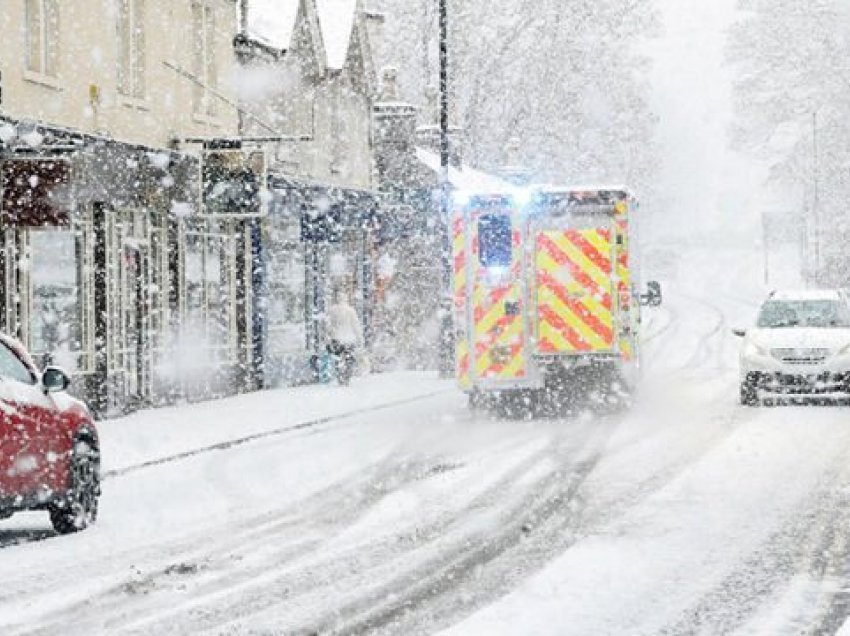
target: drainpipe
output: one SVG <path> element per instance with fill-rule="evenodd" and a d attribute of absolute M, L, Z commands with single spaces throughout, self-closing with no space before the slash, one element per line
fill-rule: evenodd
<path fill-rule="evenodd" d="M 248 29 L 248 0 L 240 0 L 239 5 L 239 30 L 242 35 L 247 35 Z"/>

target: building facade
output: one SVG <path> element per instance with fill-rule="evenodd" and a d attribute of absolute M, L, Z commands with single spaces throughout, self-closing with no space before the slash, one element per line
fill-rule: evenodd
<path fill-rule="evenodd" d="M 2 95 L 0 110 L 0 232 L 3 244 L 0 329 L 17 337 L 40 358 L 64 365 L 73 377 L 74 389 L 101 415 L 180 398 L 200 398 L 229 393 L 252 385 L 244 370 L 252 364 L 251 224 L 238 217 L 207 215 L 201 201 L 201 140 L 234 136 L 239 133 L 238 97 L 229 85 L 237 67 L 232 43 L 239 26 L 237 4 L 231 0 L 25 0 L 0 4 Z"/>
<path fill-rule="evenodd" d="M 261 323 L 264 376 L 267 385 L 291 384 L 314 379 L 327 343 L 326 309 L 336 293 L 348 296 L 361 318 L 368 341 L 371 334 L 374 294 L 375 245 L 379 203 L 373 182 L 371 111 L 376 91 L 368 27 L 369 17 L 360 1 L 349 7 L 351 14 L 340 14 L 339 3 L 327 0 L 294 0 L 280 4 L 289 17 L 275 46 L 253 38 L 244 38 L 236 46 L 243 66 L 244 96 L 243 138 L 270 139 L 269 185 L 271 201 L 268 217 L 261 222 L 263 282 L 254 295 L 267 299 Z"/>

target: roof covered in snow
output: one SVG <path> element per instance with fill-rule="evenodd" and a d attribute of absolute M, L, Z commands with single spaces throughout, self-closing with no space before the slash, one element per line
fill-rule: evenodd
<path fill-rule="evenodd" d="M 357 0 L 315 0 L 317 9 L 320 27 L 327 57 L 327 67 L 333 69 L 342 69 L 345 64 L 352 35 L 357 9 Z"/>
<path fill-rule="evenodd" d="M 277 48 L 284 49 L 289 48 L 294 30 L 300 0 L 250 0 L 248 14 L 248 24 L 249 34 L 267 42 Z"/>
<path fill-rule="evenodd" d="M 464 165 L 460 169 L 449 166 L 449 180 L 452 186 L 460 190 L 483 193 L 504 192 L 515 188 L 511 184 L 497 177 L 474 169 Z M 423 163 L 426 167 L 438 173 L 442 169 L 439 154 L 423 148 L 416 148 L 417 159 Z"/>

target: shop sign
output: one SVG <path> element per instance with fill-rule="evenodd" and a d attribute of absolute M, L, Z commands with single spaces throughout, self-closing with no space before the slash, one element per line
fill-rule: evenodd
<path fill-rule="evenodd" d="M 2 193 L 0 200 L 0 220 L 5 225 L 11 225 L 32 227 L 49 226 L 69 226 L 72 202 L 71 189 L 71 166 L 69 160 L 61 158 L 28 158 L 7 159 L 0 164 L 0 186 Z"/>

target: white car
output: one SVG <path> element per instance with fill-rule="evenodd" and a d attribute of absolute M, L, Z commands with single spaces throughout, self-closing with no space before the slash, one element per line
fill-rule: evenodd
<path fill-rule="evenodd" d="M 743 405 L 757 405 L 764 397 L 850 399 L 850 305 L 844 292 L 837 290 L 775 291 L 762 305 L 759 311 L 756 327 L 748 330 L 734 330 L 735 334 L 744 338 L 740 359 L 740 398 Z"/>

